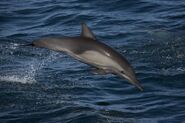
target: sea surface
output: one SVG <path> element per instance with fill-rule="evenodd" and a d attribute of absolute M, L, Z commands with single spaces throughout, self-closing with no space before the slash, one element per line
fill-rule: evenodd
<path fill-rule="evenodd" d="M 1 0 L 0 3 L 0 123 L 185 123 L 185 0 L 91 0 Z M 80 22 L 86 22 L 99 40 L 110 46 L 127 58 L 134 68 L 138 79 L 144 88 L 144 91 L 140 91 L 126 81 L 114 75 L 95 75 L 90 71 L 90 67 L 62 53 L 39 48 L 25 47 L 19 45 L 32 43 L 30 42 L 41 37 L 57 35 L 66 36 L 78 36 L 81 31 Z"/>

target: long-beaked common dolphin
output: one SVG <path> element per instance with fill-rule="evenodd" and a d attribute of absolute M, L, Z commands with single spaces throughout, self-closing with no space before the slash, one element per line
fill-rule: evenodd
<path fill-rule="evenodd" d="M 136 78 L 135 73 L 132 67 L 129 63 L 124 57 L 109 46 L 97 40 L 97 39 L 93 33 L 85 23 L 81 23 L 82 29 L 81 35 L 80 36 L 72 37 L 48 37 L 39 39 L 32 42 L 32 45 L 37 47 L 46 48 L 56 51 L 64 52 L 78 60 L 89 65 L 93 67 L 93 71 L 98 74 L 108 74 L 110 73 L 115 74 L 127 80 L 141 90 L 143 90 L 139 82 Z"/>

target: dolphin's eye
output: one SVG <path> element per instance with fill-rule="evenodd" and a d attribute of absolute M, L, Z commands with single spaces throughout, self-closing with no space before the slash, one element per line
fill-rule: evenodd
<path fill-rule="evenodd" d="M 124 74 L 124 71 L 121 71 L 122 74 Z"/>

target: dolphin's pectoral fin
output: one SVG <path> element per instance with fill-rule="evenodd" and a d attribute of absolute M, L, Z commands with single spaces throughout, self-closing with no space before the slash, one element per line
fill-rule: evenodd
<path fill-rule="evenodd" d="M 92 31 L 90 29 L 85 23 L 81 23 L 82 29 L 81 36 L 84 37 L 90 38 L 96 40 L 96 38 Z"/>
<path fill-rule="evenodd" d="M 102 75 L 109 74 L 112 73 L 108 70 L 101 69 L 97 68 L 92 68 L 91 70 L 93 74 L 97 74 Z"/>

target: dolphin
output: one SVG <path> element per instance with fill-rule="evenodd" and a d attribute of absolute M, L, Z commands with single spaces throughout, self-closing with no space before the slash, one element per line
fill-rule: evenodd
<path fill-rule="evenodd" d="M 37 40 L 34 40 L 31 45 L 37 47 L 41 48 L 45 48 L 56 51 L 63 52 L 88 65 L 92 66 L 92 69 L 95 74 L 114 74 L 120 76 L 120 77 L 125 79 L 132 84 L 142 91 L 143 89 L 136 77 L 133 68 L 130 64 L 126 59 L 126 58 L 109 46 L 97 40 L 96 36 L 94 34 L 90 29 L 85 23 L 81 23 L 82 29 L 81 34 L 80 36 L 72 37 L 63 37 L 59 36 L 51 37 L 47 37 L 41 38 Z"/>

